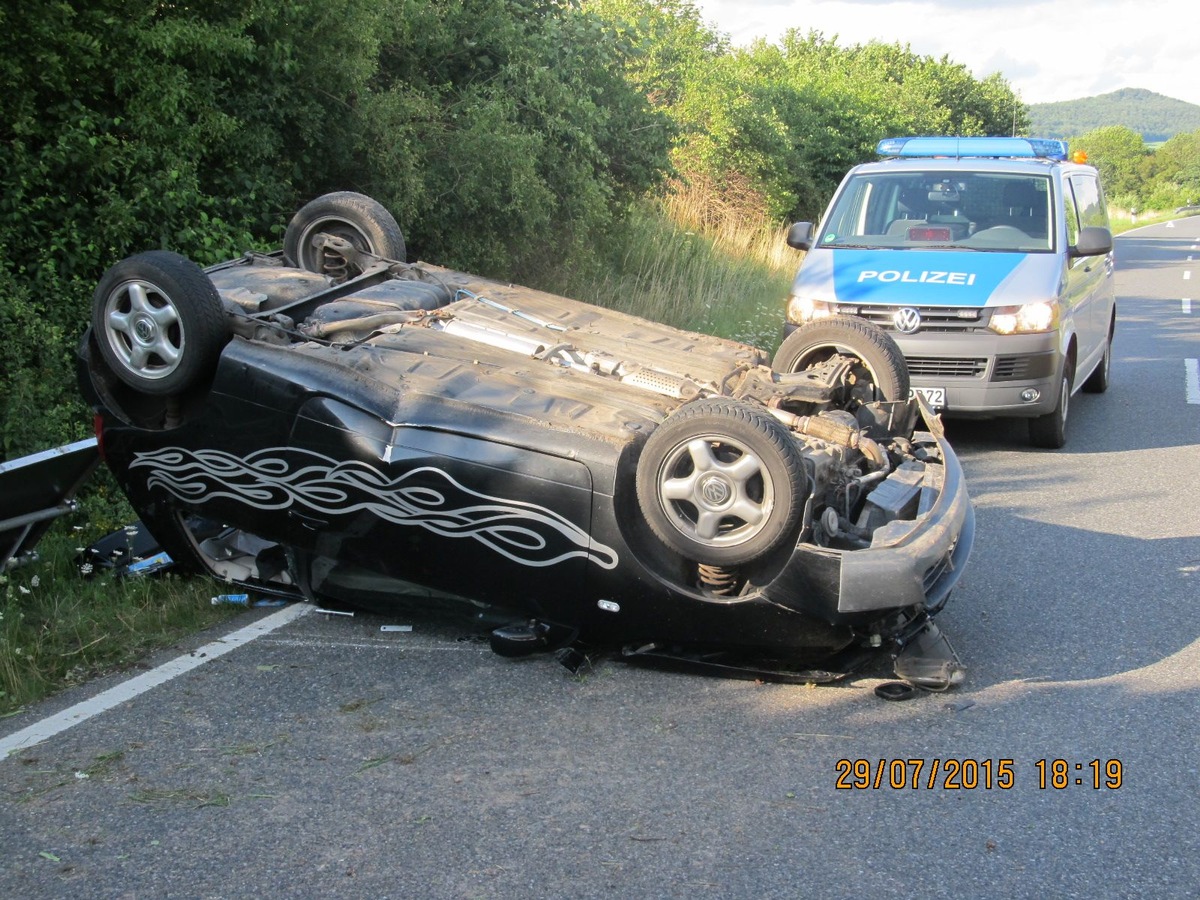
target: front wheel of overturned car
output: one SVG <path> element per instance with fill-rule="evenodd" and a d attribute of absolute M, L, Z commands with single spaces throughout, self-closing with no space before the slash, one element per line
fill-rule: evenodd
<path fill-rule="evenodd" d="M 800 372 L 826 362 L 836 356 L 845 357 L 850 363 L 848 382 L 848 395 L 844 398 L 849 408 L 875 401 L 894 401 L 907 399 L 910 387 L 909 372 L 901 350 L 892 338 L 872 323 L 853 316 L 834 316 L 811 322 L 799 328 L 786 338 L 774 356 L 772 368 L 783 373 Z"/>
<path fill-rule="evenodd" d="M 406 259 L 406 246 L 400 227 L 393 216 L 384 206 L 368 196 L 354 192 L 344 191 L 322 195 L 302 207 L 293 217 L 286 228 L 283 247 L 285 258 L 295 266 L 312 272 L 331 275 L 336 282 L 359 274 L 352 262 L 341 255 L 318 245 L 313 239 L 322 234 L 348 241 L 358 251 L 401 262 Z"/>
<path fill-rule="evenodd" d="M 705 398 L 676 410 L 648 439 L 638 462 L 636 485 L 640 508 L 654 534 L 678 554 L 703 565 L 734 566 L 753 561 L 773 549 L 792 531 L 801 511 L 805 480 L 802 459 L 791 435 L 773 416 L 758 407 L 726 398 Z"/>
<path fill-rule="evenodd" d="M 92 330 L 103 361 L 123 383 L 146 395 L 178 394 L 208 376 L 229 336 L 228 324 L 218 292 L 201 268 L 183 256 L 166 251 L 151 251 L 124 259 L 106 272 L 93 295 Z"/>

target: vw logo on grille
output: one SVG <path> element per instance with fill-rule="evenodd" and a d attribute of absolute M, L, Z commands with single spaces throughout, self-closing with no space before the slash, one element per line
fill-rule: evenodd
<path fill-rule="evenodd" d="M 910 307 L 905 307 L 897 310 L 892 317 L 894 327 L 899 331 L 906 334 L 913 334 L 920 330 L 921 324 L 921 315 L 917 309 Z"/>

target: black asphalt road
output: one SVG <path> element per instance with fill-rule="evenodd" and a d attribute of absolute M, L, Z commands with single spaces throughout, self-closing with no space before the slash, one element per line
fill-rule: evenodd
<path fill-rule="evenodd" d="M 634 669 L 611 660 L 576 678 L 547 657 L 515 662 L 494 657 L 467 626 L 407 616 L 332 618 L 312 613 L 0 761 L 0 897 L 47 897 L 1193 897 L 1200 882 L 1200 766 L 1196 752 L 1200 678 L 1200 390 L 1191 382 L 1200 353 L 1200 297 L 1189 312 L 1200 218 L 1138 231 L 1118 241 L 1119 318 L 1111 390 L 1074 398 L 1067 448 L 1056 452 L 1030 450 L 1021 423 L 950 423 L 951 438 L 965 461 L 978 518 L 977 546 L 961 586 L 940 620 L 970 671 L 962 689 L 889 704 L 872 695 L 885 667 L 831 688 L 761 685 Z M 0 725 L 9 737 L 117 681 L 84 687 Z M 413 624 L 413 632 L 380 632 L 383 624 Z M 232 628 L 275 613 L 256 610 Z"/>

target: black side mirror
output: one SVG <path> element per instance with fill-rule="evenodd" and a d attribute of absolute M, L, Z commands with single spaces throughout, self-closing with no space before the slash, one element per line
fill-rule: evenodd
<path fill-rule="evenodd" d="M 1111 252 L 1113 248 L 1113 240 L 1111 231 L 1108 227 L 1096 226 L 1086 226 L 1081 229 L 1075 245 L 1069 248 L 1069 254 L 1071 258 L 1101 255 Z"/>
<path fill-rule="evenodd" d="M 806 251 L 811 248 L 813 241 L 813 223 L 809 222 L 797 222 L 791 226 L 787 235 L 786 241 L 789 246 L 798 250 Z"/>

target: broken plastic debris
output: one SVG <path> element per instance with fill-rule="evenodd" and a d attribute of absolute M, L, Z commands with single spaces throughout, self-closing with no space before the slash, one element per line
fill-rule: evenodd
<path fill-rule="evenodd" d="M 894 659 L 895 674 L 904 681 L 929 691 L 944 691 L 964 680 L 965 668 L 959 661 L 956 653 L 946 637 L 932 620 L 927 620 L 924 626 Z"/>
<path fill-rule="evenodd" d="M 380 632 L 412 632 L 414 626 L 408 625 L 384 625 L 380 627 Z"/>
<path fill-rule="evenodd" d="M 316 608 L 314 612 L 327 615 L 331 615 L 353 617 L 355 612 L 349 611 L 342 611 L 320 608 Z"/>
<path fill-rule="evenodd" d="M 286 605 L 287 600 L 279 598 L 262 599 L 251 601 L 248 594 L 243 593 L 239 594 L 229 594 L 221 595 L 211 598 L 211 604 L 216 605 L 226 604 L 233 605 L 238 605 L 257 608 L 272 607 L 280 607 Z"/>
<path fill-rule="evenodd" d="M 125 575 L 151 574 L 162 570 L 172 565 L 172 558 L 165 552 L 159 552 L 147 558 L 139 560 L 128 565 L 124 570 Z"/>
<path fill-rule="evenodd" d="M 889 701 L 902 701 L 911 699 L 916 695 L 917 689 L 912 685 L 905 682 L 893 681 L 877 685 L 874 690 L 876 696 Z"/>

